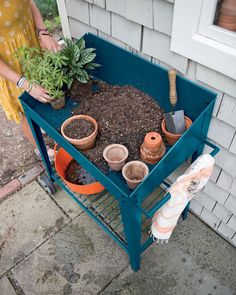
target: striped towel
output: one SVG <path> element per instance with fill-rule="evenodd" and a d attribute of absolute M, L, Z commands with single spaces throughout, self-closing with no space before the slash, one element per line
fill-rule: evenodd
<path fill-rule="evenodd" d="M 176 180 L 169 190 L 171 197 L 165 204 L 162 208 L 155 213 L 152 220 L 151 233 L 154 239 L 157 239 L 157 243 L 165 241 L 167 243 L 174 229 L 181 214 L 188 203 L 193 197 L 195 193 L 196 193 L 204 187 L 209 179 L 213 171 L 214 162 L 214 158 L 208 154 L 204 154 L 198 158 L 195 162 L 193 162 L 186 172 Z"/>

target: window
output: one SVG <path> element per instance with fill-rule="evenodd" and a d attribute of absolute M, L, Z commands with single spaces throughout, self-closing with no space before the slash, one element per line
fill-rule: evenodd
<path fill-rule="evenodd" d="M 236 33 L 227 29 L 225 29 L 216 24 L 216 20 L 219 12 L 219 2 L 216 0 L 175 0 L 175 4 L 173 24 L 173 28 L 171 46 L 171 50 L 189 58 L 236 80 Z"/>

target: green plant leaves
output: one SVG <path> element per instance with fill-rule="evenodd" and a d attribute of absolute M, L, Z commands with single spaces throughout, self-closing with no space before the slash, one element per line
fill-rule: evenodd
<path fill-rule="evenodd" d="M 85 64 L 85 69 L 92 70 L 93 70 L 97 67 L 100 67 L 100 64 L 94 63 L 90 63 L 86 65 Z"/>
<path fill-rule="evenodd" d="M 65 72 L 64 68 L 67 64 L 68 58 L 60 52 L 55 53 L 50 51 L 45 51 L 41 52 L 36 48 L 22 47 L 15 53 L 19 60 L 22 66 L 23 72 L 27 79 L 33 83 L 37 83 L 41 85 L 48 90 L 50 96 L 54 98 L 62 97 L 63 92 L 61 89 L 64 83 L 68 84 L 70 81 Z"/>
<path fill-rule="evenodd" d="M 81 50 L 85 49 L 85 40 L 83 38 L 79 39 L 76 43 L 77 47 Z"/>
<path fill-rule="evenodd" d="M 71 84 L 73 79 L 75 78 L 79 81 L 83 83 L 87 83 L 89 80 L 88 70 L 93 70 L 100 65 L 96 63 L 93 63 L 93 59 L 94 60 L 96 56 L 95 49 L 93 48 L 85 48 L 86 44 L 85 45 L 85 40 L 82 38 L 75 42 L 75 43 L 71 40 L 67 38 L 64 38 L 65 46 L 65 47 L 61 52 L 61 54 L 67 58 L 66 64 L 64 68 L 65 73 L 66 73 L 70 80 L 69 84 Z"/>
<path fill-rule="evenodd" d="M 74 60 L 77 61 L 79 60 L 80 56 L 80 49 L 78 47 L 74 46 Z"/>
<path fill-rule="evenodd" d="M 92 52 L 96 49 L 90 48 L 86 49 L 84 49 L 84 50 L 81 54 L 80 60 L 79 62 L 82 66 L 87 64 L 93 61 L 96 56 L 96 55 L 97 54 Z"/>
<path fill-rule="evenodd" d="M 75 43 L 66 37 L 64 40 L 65 44 L 65 48 L 56 53 L 49 51 L 43 51 L 43 52 L 36 48 L 23 47 L 17 50 L 16 55 L 21 63 L 24 74 L 28 80 L 34 83 L 38 83 L 48 90 L 50 96 L 54 98 L 61 97 L 63 93 L 61 89 L 64 83 L 70 86 L 74 78 L 75 78 L 82 83 L 87 83 L 90 78 L 87 70 L 93 70 L 101 65 L 93 62 L 96 56 L 95 49 L 93 48 L 86 48 L 85 40 L 82 38 Z"/>

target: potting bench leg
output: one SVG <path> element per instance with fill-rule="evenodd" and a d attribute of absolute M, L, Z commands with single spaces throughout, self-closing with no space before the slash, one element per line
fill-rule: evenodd
<path fill-rule="evenodd" d="M 53 173 L 50 161 L 48 156 L 47 151 L 43 138 L 41 131 L 40 126 L 33 121 L 30 116 L 26 109 L 24 108 L 25 113 L 28 123 L 30 127 L 39 151 L 45 168 L 49 177 L 51 178 L 51 176 Z"/>
<path fill-rule="evenodd" d="M 139 270 L 140 268 L 140 258 L 141 252 L 140 254 L 141 244 L 141 213 L 136 208 L 132 202 L 124 199 L 120 203 L 120 207 L 122 218 L 126 240 L 128 248 L 128 253 L 130 261 L 131 267 L 135 272 Z"/>
<path fill-rule="evenodd" d="M 190 204 L 190 202 L 188 202 L 187 206 L 185 208 L 182 213 L 182 219 L 185 220 L 188 216 Z"/>

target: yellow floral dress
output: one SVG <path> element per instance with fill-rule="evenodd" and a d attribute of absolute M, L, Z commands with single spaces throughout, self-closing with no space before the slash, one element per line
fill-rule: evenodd
<path fill-rule="evenodd" d="M 0 0 L 0 58 L 19 74 L 22 74 L 20 65 L 13 53 L 22 46 L 26 45 L 32 47 L 39 47 L 37 36 L 35 31 L 35 27 L 31 11 L 29 0 Z M 15 120 L 15 122 L 19 123 L 21 118 L 21 114 L 23 111 L 21 104 L 18 98 L 22 92 L 22 89 L 17 88 L 13 83 L 0 76 L 0 102 L 9 120 Z"/>

